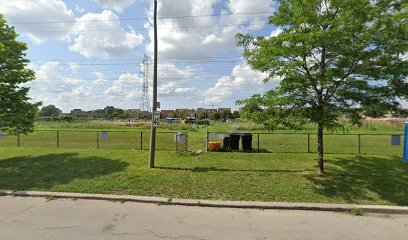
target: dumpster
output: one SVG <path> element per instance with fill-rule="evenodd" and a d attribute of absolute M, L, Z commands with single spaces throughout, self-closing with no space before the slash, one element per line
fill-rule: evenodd
<path fill-rule="evenodd" d="M 230 144 L 231 138 L 228 136 L 224 138 L 223 141 L 223 149 L 226 150 L 231 150 L 231 146 Z"/>
<path fill-rule="evenodd" d="M 241 135 L 238 133 L 231 133 L 230 136 L 230 149 L 233 150 L 239 150 L 239 143 Z"/>
<path fill-rule="evenodd" d="M 243 133 L 241 139 L 242 137 L 242 147 L 244 151 L 252 151 L 252 134 L 250 133 Z"/>

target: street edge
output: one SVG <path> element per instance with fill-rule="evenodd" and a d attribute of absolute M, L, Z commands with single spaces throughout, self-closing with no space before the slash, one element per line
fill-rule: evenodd
<path fill-rule="evenodd" d="M 408 207 L 404 206 L 369 205 L 341 204 L 313 203 L 300 203 L 278 202 L 227 201 L 209 200 L 181 199 L 176 199 L 160 197 L 139 196 L 123 195 L 97 194 L 70 193 L 62 192 L 21 191 L 12 190 L 0 190 L 0 195 L 6 196 L 27 197 L 59 198 L 68 199 L 102 200 L 108 201 L 127 202 L 149 203 L 161 205 L 171 205 L 204 207 L 221 208 L 261 209 L 290 210 L 324 211 L 335 212 L 347 212 L 354 209 L 359 209 L 366 213 L 406 214 L 408 214 Z"/>

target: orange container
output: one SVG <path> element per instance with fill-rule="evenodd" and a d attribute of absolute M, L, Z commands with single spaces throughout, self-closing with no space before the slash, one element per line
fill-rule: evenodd
<path fill-rule="evenodd" d="M 221 142 L 210 142 L 209 141 L 208 146 L 211 152 L 212 151 L 217 151 L 221 149 Z"/>

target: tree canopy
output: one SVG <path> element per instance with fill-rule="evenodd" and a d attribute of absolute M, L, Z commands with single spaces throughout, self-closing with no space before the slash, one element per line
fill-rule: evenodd
<path fill-rule="evenodd" d="M 27 48 L 26 44 L 17 40 L 18 35 L 12 26 L 8 25 L 2 15 L 0 15 L 0 127 L 1 131 L 12 133 L 12 134 L 21 133 L 25 134 L 33 130 L 35 115 L 38 109 L 39 103 L 29 103 L 30 99 L 28 96 L 29 88 L 24 86 L 23 84 L 33 80 L 35 76 L 33 71 L 28 69 L 27 65 L 29 61 L 26 57 L 25 52 Z"/>
<path fill-rule="evenodd" d="M 300 128 L 308 122 L 315 123 L 318 127 L 318 172 L 323 174 L 323 129 L 336 130 L 344 126 L 339 119 L 346 118 L 353 124 L 359 123 L 363 109 L 369 109 L 374 106 L 394 110 L 399 110 L 401 99 L 407 99 L 408 93 L 407 70 L 407 49 L 408 44 L 407 33 L 407 2 L 394 0 L 278 0 L 279 6 L 278 11 L 269 18 L 269 23 L 275 26 L 277 33 L 268 37 L 237 34 L 238 45 L 244 47 L 244 56 L 253 69 L 268 73 L 265 82 L 279 78 L 280 82 L 278 86 L 264 94 L 257 94 L 248 99 L 236 102 L 242 106 L 242 115 L 272 130 L 280 126 Z"/>
<path fill-rule="evenodd" d="M 40 113 L 41 116 L 54 117 L 59 116 L 62 112 L 61 110 L 53 105 L 49 105 L 41 108 Z"/>

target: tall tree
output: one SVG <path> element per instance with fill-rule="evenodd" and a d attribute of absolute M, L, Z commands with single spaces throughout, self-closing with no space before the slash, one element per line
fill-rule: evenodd
<path fill-rule="evenodd" d="M 25 134 L 33 130 L 35 114 L 38 109 L 39 103 L 30 104 L 28 94 L 29 88 L 21 85 L 31 81 L 35 78 L 34 72 L 28 69 L 27 65 L 29 61 L 26 57 L 25 52 L 27 48 L 25 43 L 17 41 L 18 34 L 15 32 L 14 27 L 8 25 L 2 15 L 0 15 L 0 129 L 2 131 L 14 134 L 19 133 Z"/>
<path fill-rule="evenodd" d="M 212 119 L 217 121 L 221 120 L 222 116 L 223 115 L 219 112 L 214 112 L 212 116 Z"/>
<path fill-rule="evenodd" d="M 278 0 L 279 6 L 278 11 L 269 18 L 269 23 L 275 26 L 280 32 L 277 36 L 266 37 L 237 34 L 237 44 L 244 47 L 244 56 L 253 69 L 268 73 L 265 82 L 278 77 L 282 79 L 278 87 L 264 94 L 255 95 L 248 99 L 236 102 L 243 105 L 242 115 L 272 130 L 281 125 L 293 128 L 301 128 L 306 122 L 311 121 L 317 125 L 318 146 L 318 174 L 324 174 L 324 159 L 323 136 L 324 129 L 335 130 L 343 127 L 340 117 L 347 117 L 353 125 L 359 123 L 362 107 L 379 106 L 394 109 L 400 109 L 399 101 L 408 96 L 407 70 L 407 48 L 408 44 L 407 33 L 407 2 L 400 0 Z"/>
<path fill-rule="evenodd" d="M 47 105 L 49 106 L 45 106 L 41 108 L 40 115 L 44 116 L 53 117 L 59 116 L 62 112 L 61 110 L 53 105 Z"/>

